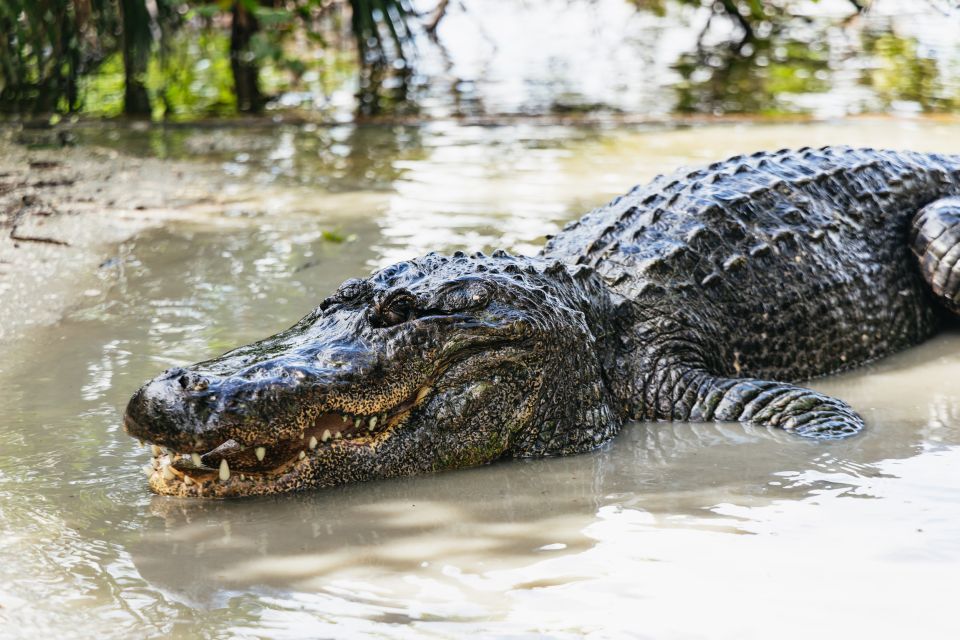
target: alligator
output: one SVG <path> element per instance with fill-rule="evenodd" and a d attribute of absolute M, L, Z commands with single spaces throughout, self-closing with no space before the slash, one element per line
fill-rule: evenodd
<path fill-rule="evenodd" d="M 182 496 L 224 497 L 272 494 L 480 465 L 501 459 L 567 455 L 593 450 L 612 439 L 627 421 L 733 421 L 791 432 L 802 438 L 828 440 L 849 437 L 864 428 L 863 418 L 844 402 L 797 383 L 849 369 L 922 342 L 960 310 L 960 156 L 838 147 L 743 154 L 697 169 L 660 176 L 565 226 L 537 255 L 433 253 L 384 268 L 363 279 L 350 279 L 290 329 L 196 365 L 169 369 L 141 387 L 130 400 L 123 420 L 129 435 L 152 444 L 153 460 L 145 469 L 154 493 Z"/>

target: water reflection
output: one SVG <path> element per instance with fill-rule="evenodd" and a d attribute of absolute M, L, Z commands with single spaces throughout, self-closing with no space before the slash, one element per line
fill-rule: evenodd
<path fill-rule="evenodd" d="M 942 62 L 914 37 L 898 37 L 892 32 L 869 32 L 864 32 L 863 41 L 864 50 L 872 56 L 876 63 L 864 69 L 863 83 L 875 91 L 881 109 L 932 112 L 954 112 L 960 103 L 960 87 L 955 82 L 951 85 L 950 79 L 941 68 Z"/>
<path fill-rule="evenodd" d="M 960 12 L 948 4 L 888 1 L 871 3 L 868 11 L 857 15 L 851 3 L 740 3 L 740 10 L 749 14 L 752 33 L 745 40 L 742 26 L 707 3 L 661 1 L 654 2 L 546 0 L 522 5 L 495 0 L 451 6 L 440 28 L 441 61 L 428 45 L 422 71 L 431 81 L 421 100 L 432 115 L 534 114 L 595 115 L 639 114 L 648 118 L 674 113 L 720 114 L 735 113 L 839 115 L 896 110 L 952 111 L 960 94 L 960 51 L 955 35 L 960 27 Z"/>
<path fill-rule="evenodd" d="M 208 127 L 142 127 L 135 125 L 78 126 L 74 132 L 79 143 L 114 147 L 130 154 L 184 160 L 201 158 L 216 163 L 231 177 L 263 183 L 281 179 L 289 183 L 340 192 L 357 190 L 372 191 L 388 188 L 401 172 L 398 163 L 421 158 L 427 145 L 420 138 L 420 128 L 412 126 L 356 125 L 317 126 L 313 125 L 279 127 L 264 123 L 238 127 L 212 125 Z"/>
<path fill-rule="evenodd" d="M 683 113 L 708 113 L 719 115 L 730 113 L 757 113 L 769 115 L 808 111 L 811 94 L 823 93 L 830 87 L 829 53 L 823 41 L 808 41 L 778 33 L 776 37 L 755 38 L 740 48 L 729 42 L 713 46 L 698 46 L 695 51 L 682 55 L 675 66 L 684 80 L 676 85 L 677 98 L 676 111 Z"/>

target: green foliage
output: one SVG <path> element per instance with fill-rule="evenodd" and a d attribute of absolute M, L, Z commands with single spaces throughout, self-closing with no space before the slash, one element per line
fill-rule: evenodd
<path fill-rule="evenodd" d="M 696 52 L 682 56 L 675 67 L 684 79 L 677 86 L 679 100 L 676 110 L 687 113 L 754 113 L 777 115 L 795 110 L 789 99 L 791 95 L 822 92 L 827 90 L 829 68 L 826 51 L 817 44 L 785 38 L 757 39 L 741 48 L 724 45 L 719 47 L 699 48 Z"/>
<path fill-rule="evenodd" d="M 184 32 L 176 33 L 169 38 L 160 54 L 154 56 L 149 65 L 146 84 L 153 100 L 153 114 L 155 118 L 174 119 L 201 116 L 225 116 L 236 112 L 236 102 L 230 65 L 228 36 L 220 31 L 204 29 L 194 33 Z"/>
<path fill-rule="evenodd" d="M 923 111 L 943 111 L 960 107 L 960 95 L 950 95 L 940 78 L 940 74 L 935 58 L 921 56 L 918 50 L 916 39 L 899 37 L 892 33 L 868 34 L 864 42 L 864 50 L 872 54 L 876 63 L 864 72 L 863 83 L 872 86 L 887 108 L 895 101 L 915 103 Z"/>
<path fill-rule="evenodd" d="M 159 119 L 177 119 L 200 116 L 223 116 L 235 113 L 235 98 L 233 92 L 228 50 L 228 37 L 219 30 L 200 29 L 194 32 L 176 31 L 165 36 L 162 47 L 155 47 L 150 53 L 142 80 L 150 101 L 153 117 Z M 114 117 L 124 113 L 123 104 L 125 73 L 124 62 L 120 52 L 115 52 L 101 63 L 96 73 L 81 78 L 79 87 L 80 107 L 84 112 L 103 117 Z"/>
<path fill-rule="evenodd" d="M 79 79 L 79 101 L 78 108 L 93 115 L 104 117 L 115 117 L 123 114 L 123 105 L 125 74 L 122 55 L 118 52 L 111 55 L 101 63 L 96 73 L 84 76 Z"/>
<path fill-rule="evenodd" d="M 113 35 L 116 31 L 117 15 L 112 0 L 3 0 L 0 6 L 0 110 L 21 113 L 49 113 L 55 110 L 72 111 L 78 107 L 77 81 L 81 76 L 94 70 L 116 43 Z"/>
<path fill-rule="evenodd" d="M 333 243 L 338 244 L 349 242 L 354 242 L 358 236 L 354 234 L 345 235 L 341 230 L 323 230 L 321 233 L 323 240 Z"/>
<path fill-rule="evenodd" d="M 100 115 L 113 116 L 125 113 L 149 113 L 154 117 L 182 117 L 186 115 L 223 115 L 237 111 L 237 64 L 231 70 L 231 59 L 256 77 L 262 73 L 267 91 L 291 88 L 306 79 L 318 88 L 329 90 L 331 82 L 342 81 L 346 73 L 360 71 L 364 112 L 378 112 L 403 101 L 413 39 L 407 23 L 415 17 L 408 3 L 398 0 L 160 0 L 148 3 L 143 0 L 1 0 L 0 27 L 5 35 L 0 46 L 0 109 L 11 113 L 38 114 L 84 110 Z M 359 59 L 357 65 L 349 65 L 341 54 L 319 51 L 327 45 L 323 25 L 337 27 L 347 4 Z M 239 5 L 252 16 L 251 35 L 237 52 L 226 29 Z"/>

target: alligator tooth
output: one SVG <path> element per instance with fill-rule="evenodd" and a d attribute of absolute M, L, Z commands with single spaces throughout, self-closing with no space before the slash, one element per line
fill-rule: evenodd
<path fill-rule="evenodd" d="M 153 475 L 154 469 L 152 465 L 150 464 L 145 464 L 147 465 L 143 465 L 142 469 L 146 476 L 149 478 Z"/>
<path fill-rule="evenodd" d="M 305 452 L 306 451 L 301 450 L 299 453 L 299 459 L 304 459 L 306 455 Z"/>
<path fill-rule="evenodd" d="M 362 421 L 362 419 L 358 417 L 355 421 L 354 426 L 355 429 L 359 429 Z"/>
<path fill-rule="evenodd" d="M 342 437 L 342 436 L 341 432 L 337 431 L 334 435 L 334 438 L 337 439 L 341 439 Z"/>
<path fill-rule="evenodd" d="M 163 467 L 162 475 L 163 479 L 167 481 L 172 481 L 175 477 L 173 472 L 168 465 Z"/>
<path fill-rule="evenodd" d="M 311 436 L 311 438 L 309 442 L 309 448 L 311 449 L 315 449 L 318 443 L 317 439 L 315 436 Z M 326 433 L 324 434 L 328 433 L 330 432 L 324 432 Z"/>
<path fill-rule="evenodd" d="M 221 460 L 219 468 L 219 477 L 221 481 L 225 481 L 229 480 L 230 476 L 230 472 L 228 463 L 225 458 Z"/>
<path fill-rule="evenodd" d="M 256 447 L 255 452 L 256 458 L 257 456 L 258 461 L 263 461 L 266 451 L 265 447 L 260 446 L 262 447 Z"/>
<path fill-rule="evenodd" d="M 183 481 L 185 485 L 190 485 L 194 482 L 193 481 L 191 477 L 187 475 L 183 475 Z"/>
<path fill-rule="evenodd" d="M 151 445 L 151 452 L 154 457 L 159 457 L 162 453 L 162 448 L 157 445 Z"/>
<path fill-rule="evenodd" d="M 348 419 L 346 415 L 342 415 L 342 420 L 345 424 L 348 420 Z"/>
<path fill-rule="evenodd" d="M 203 466 L 202 462 L 201 457 L 198 453 L 192 453 L 191 455 L 190 453 L 190 458 L 194 465 L 197 466 Z"/>
<path fill-rule="evenodd" d="M 245 474 L 240 474 L 240 480 L 245 482 L 246 478 Z"/>
<path fill-rule="evenodd" d="M 369 425 L 369 429 L 372 430 L 374 429 L 376 425 L 378 420 L 378 416 L 374 416 L 370 418 Z"/>
<path fill-rule="evenodd" d="M 331 436 L 331 434 L 330 430 L 324 430 L 324 431 L 321 436 L 321 441 L 325 442 L 329 440 Z"/>

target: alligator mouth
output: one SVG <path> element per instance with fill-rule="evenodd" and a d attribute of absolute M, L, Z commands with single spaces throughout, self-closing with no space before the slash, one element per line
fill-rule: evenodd
<path fill-rule="evenodd" d="M 203 453 L 199 451 L 179 451 L 147 442 L 152 450 L 152 460 L 142 468 L 152 489 L 158 494 L 188 496 L 212 496 L 243 495 L 269 492 L 270 480 L 297 473 L 300 468 L 309 466 L 312 459 L 328 450 L 353 447 L 375 448 L 380 441 L 385 440 L 394 429 L 406 421 L 412 409 L 426 397 L 431 388 L 423 387 L 395 407 L 373 414 L 354 414 L 331 410 L 321 413 L 305 424 L 299 436 L 244 446 L 232 438 Z M 125 422 L 132 423 L 132 418 L 125 416 Z"/>

